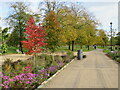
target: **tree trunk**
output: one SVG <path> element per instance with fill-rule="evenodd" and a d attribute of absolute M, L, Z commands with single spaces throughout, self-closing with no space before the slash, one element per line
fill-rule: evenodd
<path fill-rule="evenodd" d="M 90 50 L 89 45 L 88 46 L 88 50 Z"/>
<path fill-rule="evenodd" d="M 36 52 L 34 56 L 33 55 L 34 59 L 34 75 L 36 72 L 36 55 L 37 57 Z"/>
<path fill-rule="evenodd" d="M 82 45 L 80 47 L 82 50 Z"/>
<path fill-rule="evenodd" d="M 69 45 L 68 49 L 70 50 L 70 43 L 69 41 Z"/>
<path fill-rule="evenodd" d="M 74 51 L 74 41 L 72 41 L 72 51 Z"/>
<path fill-rule="evenodd" d="M 22 35 L 23 37 L 22 33 L 21 24 L 19 19 L 19 25 L 20 31 L 19 29 L 20 33 L 19 31 L 20 37 L 20 50 L 22 53 L 23 54 L 24 53 L 22 49 L 22 45 L 21 40 L 22 42 Z"/>
<path fill-rule="evenodd" d="M 20 41 L 20 50 L 22 53 L 23 55 L 24 53 L 22 49 L 22 43 Z"/>

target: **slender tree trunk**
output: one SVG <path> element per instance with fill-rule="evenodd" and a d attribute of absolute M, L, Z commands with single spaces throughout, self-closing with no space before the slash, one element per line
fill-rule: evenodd
<path fill-rule="evenodd" d="M 68 49 L 70 50 L 70 43 L 69 41 L 69 45 Z"/>
<path fill-rule="evenodd" d="M 80 47 L 82 50 L 82 45 Z"/>
<path fill-rule="evenodd" d="M 22 33 L 20 29 L 20 50 L 22 53 L 23 55 L 24 53 L 22 47 L 22 42 L 21 44 L 22 38 Z"/>
<path fill-rule="evenodd" d="M 104 49 L 104 44 L 103 47 Z"/>
<path fill-rule="evenodd" d="M 88 50 L 90 50 L 89 45 L 88 46 Z"/>
<path fill-rule="evenodd" d="M 22 42 L 22 35 L 23 37 L 22 33 L 21 24 L 19 19 L 19 25 L 20 31 L 19 29 L 20 33 L 19 31 L 20 37 L 20 50 L 22 53 L 23 54 L 24 53 L 22 49 L 22 45 L 21 40 Z"/>
<path fill-rule="evenodd" d="M 23 55 L 24 53 L 22 49 L 22 43 L 20 41 L 20 50 L 22 53 Z"/>
<path fill-rule="evenodd" d="M 72 41 L 72 51 L 74 51 L 74 41 Z"/>
<path fill-rule="evenodd" d="M 33 55 L 34 59 L 34 75 L 36 71 L 36 52 L 34 56 Z"/>

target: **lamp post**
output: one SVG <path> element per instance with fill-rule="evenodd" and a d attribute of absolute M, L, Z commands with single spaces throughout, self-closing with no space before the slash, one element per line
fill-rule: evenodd
<path fill-rule="evenodd" d="M 110 22 L 110 26 L 111 34 L 111 52 L 112 50 L 112 22 Z"/>

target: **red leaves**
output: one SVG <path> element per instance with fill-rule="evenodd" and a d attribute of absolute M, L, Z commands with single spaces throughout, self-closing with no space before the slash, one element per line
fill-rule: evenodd
<path fill-rule="evenodd" d="M 28 25 L 26 27 L 26 31 L 24 32 L 26 35 L 26 37 L 24 37 L 28 40 L 26 41 L 21 41 L 23 45 L 23 47 L 27 49 L 29 51 L 25 53 L 28 54 L 39 53 L 42 49 L 40 48 L 47 45 L 47 43 L 45 43 L 46 39 L 44 37 L 48 34 L 46 33 L 45 32 L 45 31 L 41 25 L 40 27 L 40 23 L 37 27 L 35 24 L 34 19 L 32 16 L 28 22 Z"/>

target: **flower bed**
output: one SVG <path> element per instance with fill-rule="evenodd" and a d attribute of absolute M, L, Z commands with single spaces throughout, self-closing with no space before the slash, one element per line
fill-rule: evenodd
<path fill-rule="evenodd" d="M 38 61 L 38 58 L 39 58 L 45 61 L 43 66 L 41 65 L 42 66 L 38 65 L 41 63 L 37 63 L 36 67 L 34 70 L 32 60 L 27 60 L 27 63 L 22 61 L 15 64 L 9 60 L 7 61 L 9 62 L 5 62 L 5 64 L 3 66 L 3 71 L 5 72 L 1 72 L 0 75 L 0 76 L 2 79 L 2 83 L 0 84 L 2 87 L 3 88 L 34 88 L 34 89 L 38 87 L 41 83 L 49 78 L 53 75 L 60 69 L 65 65 L 70 62 L 73 57 L 74 56 L 67 55 L 59 56 L 55 56 L 54 55 L 54 60 L 51 60 L 51 59 L 53 56 L 47 55 L 40 55 L 37 59 Z"/>
<path fill-rule="evenodd" d="M 120 63 L 120 51 L 113 51 L 109 52 L 105 55 L 112 59 L 115 60 Z"/>

